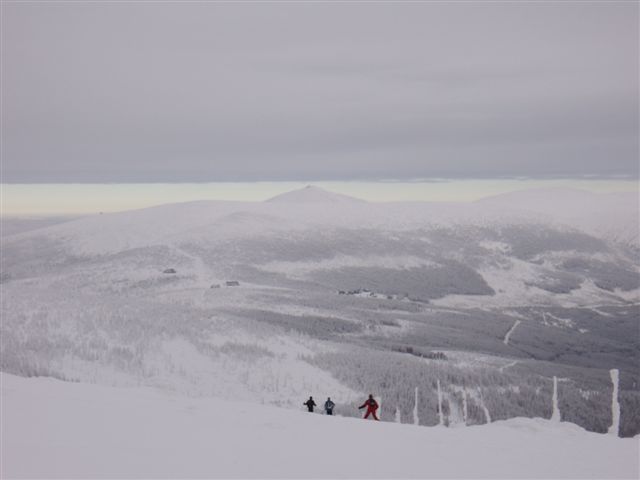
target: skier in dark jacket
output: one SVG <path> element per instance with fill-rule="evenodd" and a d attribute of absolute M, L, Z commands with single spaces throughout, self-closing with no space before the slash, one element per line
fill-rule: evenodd
<path fill-rule="evenodd" d="M 307 406 L 309 412 L 313 412 L 314 408 L 316 405 L 312 397 L 311 395 L 308 400 L 302 404 Z"/>
<path fill-rule="evenodd" d="M 335 403 L 328 397 L 327 400 L 324 405 L 324 408 L 327 415 L 332 415 L 333 413 L 333 408 L 335 407 Z"/>
<path fill-rule="evenodd" d="M 372 394 L 370 394 L 368 399 L 366 400 L 364 404 L 357 408 L 361 409 L 366 407 L 367 409 L 365 414 L 364 419 L 367 419 L 371 414 L 375 420 L 379 420 L 376 414 L 376 410 L 378 409 L 378 404 L 374 398 Z"/>

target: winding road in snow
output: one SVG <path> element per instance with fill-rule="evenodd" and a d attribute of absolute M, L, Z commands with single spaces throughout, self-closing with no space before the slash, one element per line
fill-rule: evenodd
<path fill-rule="evenodd" d="M 506 334 L 503 341 L 506 346 L 507 344 L 508 346 L 510 337 L 517 327 L 521 322 L 521 320 L 516 320 L 512 327 L 511 328 Z"/>

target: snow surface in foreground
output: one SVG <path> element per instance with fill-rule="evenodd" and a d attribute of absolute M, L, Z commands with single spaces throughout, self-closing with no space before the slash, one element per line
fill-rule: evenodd
<path fill-rule="evenodd" d="M 588 432 L 573 424 L 521 418 L 470 428 L 419 427 L 311 414 L 266 406 L 210 399 L 170 396 L 148 389 L 130 389 L 64 382 L 48 378 L 24 378 L 2 373 L 2 478 L 28 477 L 65 478 L 135 478 L 238 477 L 357 478 L 639 478 L 639 438 L 625 439 Z"/>

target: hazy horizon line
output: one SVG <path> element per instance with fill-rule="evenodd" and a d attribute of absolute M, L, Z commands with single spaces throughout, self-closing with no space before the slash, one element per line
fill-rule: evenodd
<path fill-rule="evenodd" d="M 213 182 L 187 183 L 123 183 L 101 184 L 74 183 L 0 184 L 0 213 L 3 217 L 14 216 L 58 216 L 91 214 L 132 210 L 166 204 L 196 201 L 220 201 L 259 202 L 290 191 L 313 185 L 328 191 L 350 196 L 375 203 L 404 202 L 472 202 L 483 198 L 516 191 L 555 188 L 579 190 L 596 193 L 640 192 L 639 181 L 626 179 L 612 180 L 581 179 L 567 180 L 534 180 L 478 179 L 472 180 L 462 180 L 411 182 L 364 182 L 360 181 L 322 182 Z"/>

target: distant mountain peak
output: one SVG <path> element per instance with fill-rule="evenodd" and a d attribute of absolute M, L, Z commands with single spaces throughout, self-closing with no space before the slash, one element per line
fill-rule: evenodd
<path fill-rule="evenodd" d="M 307 185 L 306 187 L 281 194 L 266 200 L 267 202 L 290 203 L 297 203 L 310 204 L 308 203 L 335 204 L 364 203 L 364 200 L 346 195 L 328 191 L 319 187 L 311 185 Z"/>

